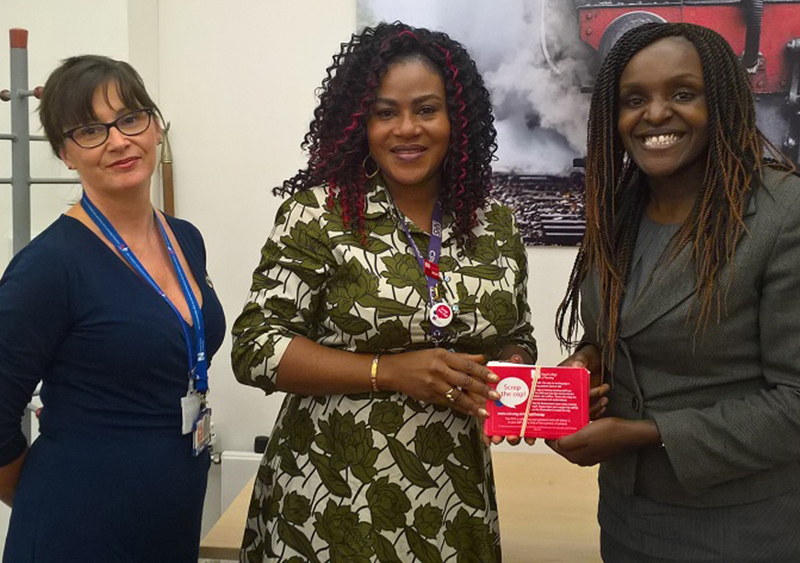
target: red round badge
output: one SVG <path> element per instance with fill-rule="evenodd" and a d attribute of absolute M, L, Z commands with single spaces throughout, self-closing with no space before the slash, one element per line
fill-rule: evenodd
<path fill-rule="evenodd" d="M 430 315 L 430 320 L 433 325 L 440 328 L 445 327 L 452 321 L 453 313 L 451 306 L 446 303 L 441 302 L 433 305 Z"/>

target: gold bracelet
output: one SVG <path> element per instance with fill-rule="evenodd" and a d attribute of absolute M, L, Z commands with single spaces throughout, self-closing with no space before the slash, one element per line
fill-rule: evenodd
<path fill-rule="evenodd" d="M 373 392 L 379 392 L 379 389 L 377 381 L 377 371 L 380 354 L 376 354 L 373 359 L 372 362 L 370 375 L 370 379 Z"/>

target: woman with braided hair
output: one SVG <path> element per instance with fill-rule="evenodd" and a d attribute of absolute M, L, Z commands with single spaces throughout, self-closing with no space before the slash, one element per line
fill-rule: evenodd
<path fill-rule="evenodd" d="M 600 69 L 591 103 L 587 167 L 587 231 L 557 318 L 557 329 L 565 345 L 575 337 L 579 310 L 584 330 L 576 351 L 565 363 L 586 366 L 610 380 L 602 386 L 604 415 L 573 435 L 551 443 L 553 450 L 579 466 L 599 463 L 601 550 L 605 561 L 800 561 L 800 316 L 800 184 L 791 164 L 759 132 L 747 76 L 726 40 L 713 31 L 691 24 L 646 24 L 627 33 L 615 45 Z"/>
<path fill-rule="evenodd" d="M 234 327 L 233 365 L 238 380 L 268 392 L 287 391 L 257 479 L 243 543 L 242 561 L 387 561 L 500 560 L 500 545 L 490 457 L 481 431 L 487 397 L 498 398 L 485 383 L 497 380 L 484 364 L 490 359 L 535 361 L 536 353 L 526 296 L 526 256 L 511 210 L 488 199 L 495 134 L 488 91 L 465 48 L 444 34 L 393 23 L 365 29 L 343 45 L 322 83 L 320 100 L 304 144 L 309 153 L 308 166 L 274 191 L 286 197 L 253 277 L 250 298 Z"/>

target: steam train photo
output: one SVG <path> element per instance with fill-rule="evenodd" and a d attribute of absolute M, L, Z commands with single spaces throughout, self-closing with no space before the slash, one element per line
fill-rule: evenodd
<path fill-rule="evenodd" d="M 685 22 L 699 24 L 714 30 L 722 35 L 736 52 L 741 54 L 741 62 L 751 78 L 751 85 L 756 97 L 759 126 L 771 141 L 796 162 L 800 162 L 800 1 L 780 0 L 715 0 L 609 1 L 576 1 L 581 40 L 595 49 L 600 57 L 604 57 L 618 38 L 631 28 L 650 22 Z"/>
<path fill-rule="evenodd" d="M 591 48 L 595 70 L 617 40 L 628 30 L 648 22 L 684 22 L 702 25 L 720 33 L 741 56 L 741 62 L 750 77 L 755 98 L 759 127 L 774 145 L 778 147 L 796 163 L 800 163 L 800 0 L 663 0 L 659 1 L 623 0 L 575 0 L 574 6 L 580 41 Z M 557 176 L 495 174 L 496 195 L 515 208 L 526 243 L 530 245 L 574 245 L 580 242 L 585 224 L 583 176 L 580 159 L 576 159 L 573 171 Z M 542 3 L 542 30 L 546 21 L 546 11 L 552 3 Z M 591 92 L 591 85 L 584 85 L 583 92 Z M 572 26 L 564 25 L 565 30 L 573 30 Z"/>

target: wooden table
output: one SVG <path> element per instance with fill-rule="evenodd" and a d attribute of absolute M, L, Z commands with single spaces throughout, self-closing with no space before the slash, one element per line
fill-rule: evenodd
<path fill-rule="evenodd" d="M 598 494 L 597 483 L 597 467 L 583 468 L 571 464 L 554 454 L 494 452 L 493 457 L 504 563 L 554 562 L 584 563 L 601 561 L 599 554 L 599 527 L 596 520 Z"/>
<path fill-rule="evenodd" d="M 505 563 L 558 562 L 580 563 L 599 562 L 599 529 L 596 521 L 597 489 L 597 468 L 577 468 L 556 455 L 494 451 L 493 455 L 504 559 Z M 200 558 L 237 560 L 253 484 L 251 480 L 201 542 Z"/>
<path fill-rule="evenodd" d="M 238 561 L 238 554 L 244 531 L 249 503 L 254 485 L 255 477 L 252 478 L 232 502 L 212 528 L 201 541 L 199 554 L 200 558 Z"/>

